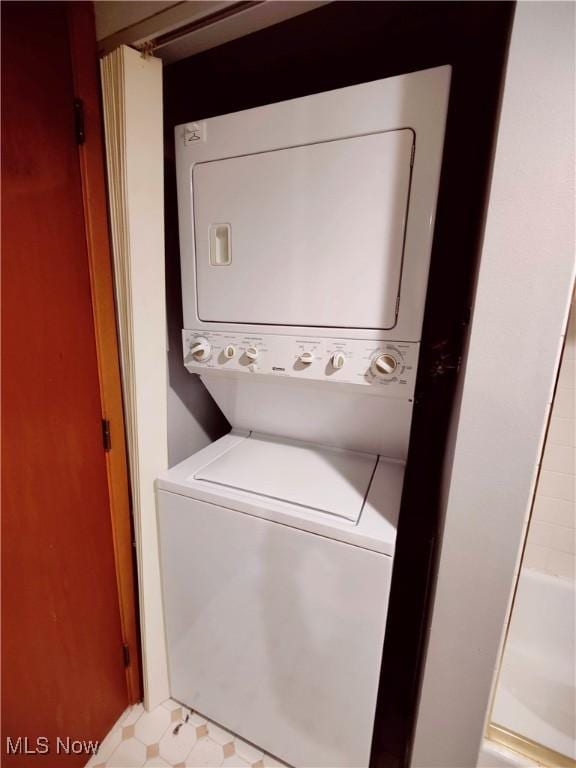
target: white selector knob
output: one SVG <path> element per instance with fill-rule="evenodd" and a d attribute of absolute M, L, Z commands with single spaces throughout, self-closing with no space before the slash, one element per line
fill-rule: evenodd
<path fill-rule="evenodd" d="M 246 356 L 251 360 L 254 361 L 258 359 L 259 353 L 257 348 L 253 346 L 249 346 L 245 351 Z"/>
<path fill-rule="evenodd" d="M 398 363 L 395 357 L 389 354 L 385 353 L 379 355 L 374 359 L 371 367 L 374 374 L 380 376 L 384 376 L 392 374 L 396 370 Z"/>
<path fill-rule="evenodd" d="M 228 359 L 230 359 L 234 357 L 236 353 L 236 348 L 232 345 L 227 345 L 224 350 L 224 356 Z"/>
<path fill-rule="evenodd" d="M 196 337 L 193 341 L 190 348 L 190 354 L 197 360 L 201 362 L 209 359 L 211 354 L 211 346 L 207 339 L 200 337 Z"/>
<path fill-rule="evenodd" d="M 300 354 L 299 358 L 299 362 L 305 365 L 308 365 L 312 363 L 314 359 L 313 354 L 312 352 L 307 351 Z"/>
<path fill-rule="evenodd" d="M 331 363 L 333 368 L 337 370 L 343 368 L 345 362 L 345 358 L 344 354 L 340 352 L 336 352 L 332 357 Z"/>

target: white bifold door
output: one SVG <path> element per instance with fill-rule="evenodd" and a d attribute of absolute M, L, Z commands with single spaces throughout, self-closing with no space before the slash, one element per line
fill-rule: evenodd
<path fill-rule="evenodd" d="M 407 128 L 198 163 L 193 168 L 192 179 L 197 304 L 199 320 L 209 322 L 377 329 L 392 329 L 396 322 L 401 280 L 404 237 L 408 203 L 414 133 Z"/>

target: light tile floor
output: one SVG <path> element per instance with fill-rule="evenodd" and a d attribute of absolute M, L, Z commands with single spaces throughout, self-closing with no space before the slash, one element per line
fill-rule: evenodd
<path fill-rule="evenodd" d="M 286 768 L 285 765 L 195 712 L 169 699 L 151 712 L 144 711 L 142 704 L 137 704 L 126 711 L 101 743 L 98 752 L 89 761 L 86 768 L 140 768 L 144 767 L 201 768 L 218 768 L 222 766 L 241 768 Z"/>

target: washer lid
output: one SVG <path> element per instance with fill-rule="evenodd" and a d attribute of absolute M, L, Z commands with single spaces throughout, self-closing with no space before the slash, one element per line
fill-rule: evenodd
<path fill-rule="evenodd" d="M 250 493 L 287 502 L 349 520 L 354 523 L 358 522 L 378 460 L 376 455 L 320 446 L 273 436 L 251 433 L 248 437 L 237 443 L 229 450 L 195 472 L 194 479 L 233 488 Z"/>

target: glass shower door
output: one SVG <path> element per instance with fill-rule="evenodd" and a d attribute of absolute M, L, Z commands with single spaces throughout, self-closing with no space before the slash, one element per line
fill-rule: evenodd
<path fill-rule="evenodd" d="M 525 547 L 488 730 L 488 737 L 545 766 L 576 766 L 576 593 L 575 570 L 576 510 L 575 501 L 575 427 L 576 309 L 573 301 L 570 321 L 548 429 Z"/>

